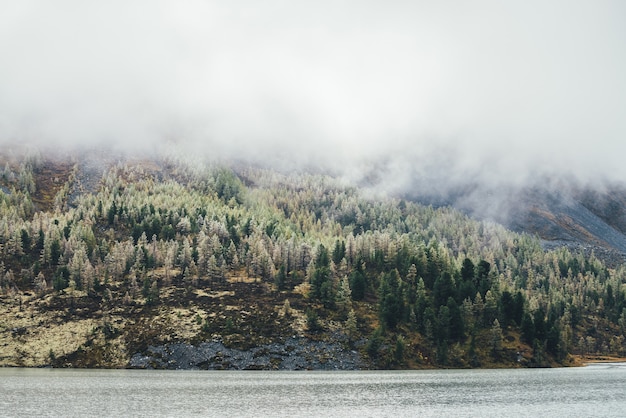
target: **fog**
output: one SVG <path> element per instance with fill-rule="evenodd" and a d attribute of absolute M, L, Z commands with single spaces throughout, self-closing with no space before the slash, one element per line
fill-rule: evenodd
<path fill-rule="evenodd" d="M 435 189 L 474 181 L 519 184 L 542 175 L 571 174 L 584 181 L 601 178 L 626 179 L 626 76 L 626 4 L 622 1 L 338 1 L 170 1 L 148 0 L 95 2 L 63 0 L 56 1 L 0 0 L 0 141 L 6 149 L 16 143 L 37 143 L 59 148 L 100 146 L 145 153 L 166 144 L 215 157 L 262 161 L 283 167 L 305 166 L 332 169 L 354 179 L 375 183 L 388 190 L 399 191 L 419 185 Z"/>

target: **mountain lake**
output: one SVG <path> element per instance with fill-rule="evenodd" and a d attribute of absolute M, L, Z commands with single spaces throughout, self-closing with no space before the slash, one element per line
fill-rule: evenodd
<path fill-rule="evenodd" d="M 256 371 L 180 371 L 0 368 L 0 416 L 60 416 L 67 417 L 112 416 L 162 417 L 166 416 L 241 417 L 290 417 L 294 416 L 337 417 L 406 417 L 425 416 L 500 417 L 508 416 L 549 417 L 626 416 L 626 363 L 600 363 L 577 368 L 401 371 L 352 371 L 330 372 L 304 371 L 278 372 Z"/>

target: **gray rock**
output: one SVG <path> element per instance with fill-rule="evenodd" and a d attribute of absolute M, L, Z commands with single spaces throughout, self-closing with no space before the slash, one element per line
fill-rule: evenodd
<path fill-rule="evenodd" d="M 196 369 L 219 370 L 358 370 L 366 367 L 357 351 L 346 350 L 341 343 L 313 341 L 300 337 L 288 338 L 285 342 L 267 344 L 246 350 L 240 350 L 226 347 L 222 342 L 215 341 L 205 342 L 195 345 L 180 343 L 167 344 L 160 346 L 149 346 L 145 353 L 137 353 L 132 356 L 130 363 L 130 368 L 151 369 Z"/>

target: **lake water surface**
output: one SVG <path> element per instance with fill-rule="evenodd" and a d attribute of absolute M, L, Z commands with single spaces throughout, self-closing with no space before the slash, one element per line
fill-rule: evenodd
<path fill-rule="evenodd" d="M 0 416 L 143 416 L 147 417 L 170 416 L 228 416 L 283 417 L 300 416 L 339 417 L 346 416 L 374 417 L 459 416 L 470 417 L 507 416 L 552 417 L 626 416 L 626 363 L 592 365 L 581 368 L 548 369 L 320 372 L 241 372 L 49 369 L 0 369 Z"/>

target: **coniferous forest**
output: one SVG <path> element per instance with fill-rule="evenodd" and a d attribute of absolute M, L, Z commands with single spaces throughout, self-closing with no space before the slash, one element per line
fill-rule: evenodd
<path fill-rule="evenodd" d="M 252 368 L 279 368 L 290 354 L 287 342 L 297 338 L 317 361 L 295 367 L 310 368 L 340 367 L 333 352 L 353 353 L 359 368 L 490 367 L 539 367 L 577 364 L 580 358 L 626 355 L 626 271 L 623 266 L 608 268 L 600 259 L 561 248 L 545 251 L 536 237 L 511 232 L 498 224 L 473 220 L 451 208 L 436 208 L 373 193 L 326 174 L 272 170 L 254 165 L 190 161 L 172 155 L 148 159 L 79 157 L 55 159 L 33 150 L 24 155 L 3 155 L 0 169 L 0 364 L 5 366 L 104 367 L 132 367 L 131 359 L 163 348 L 161 361 L 142 366 L 179 368 L 186 366 L 165 361 L 171 347 L 181 343 L 189 347 L 211 342 L 243 352 L 265 347 L 266 362 L 245 366 Z M 240 368 L 235 361 L 223 356 L 193 367 Z"/>

